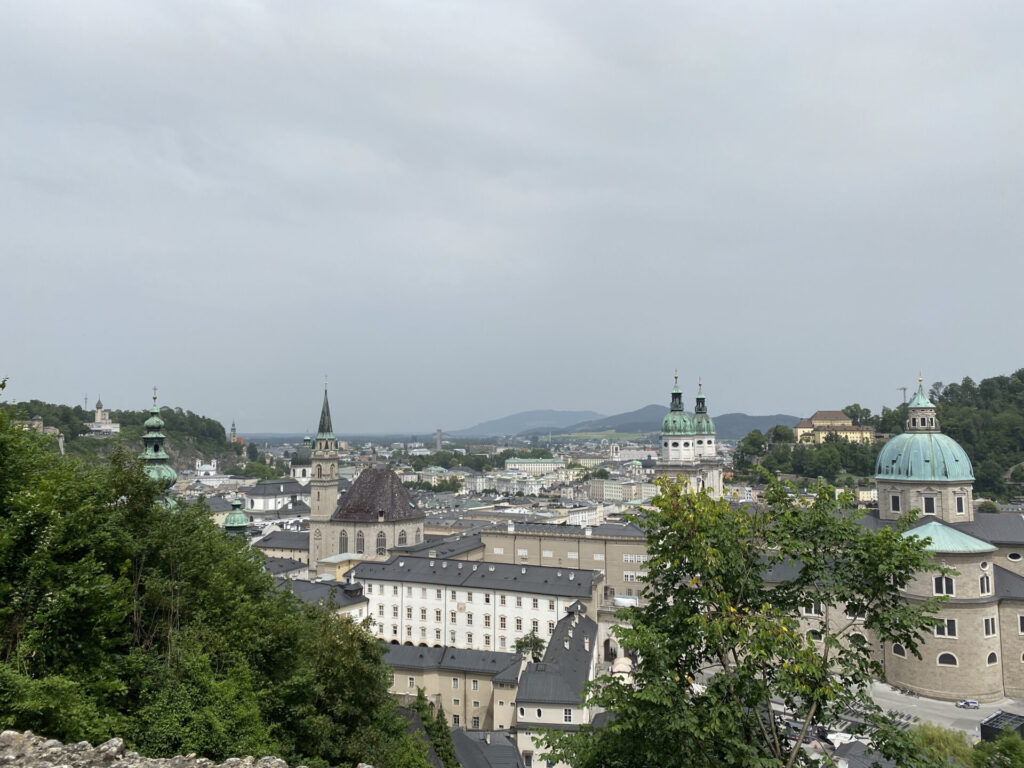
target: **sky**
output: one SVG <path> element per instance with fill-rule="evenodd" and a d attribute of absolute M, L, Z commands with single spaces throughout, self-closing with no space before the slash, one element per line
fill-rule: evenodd
<path fill-rule="evenodd" d="M 6 400 L 33 399 L 141 410 L 157 384 L 161 402 L 237 424 L 240 432 L 314 430 L 326 375 L 337 433 L 453 430 L 522 410 L 547 408 L 615 413 L 667 401 L 676 368 L 688 405 L 702 377 L 711 412 L 808 414 L 857 402 L 876 411 L 903 401 L 899 386 L 1008 374 L 1021 367 L 1024 269 L 1024 5 L 1017 2 L 553 2 L 126 1 L 54 2 L 29 0 L 0 4 L 0 372 L 9 378 Z"/>

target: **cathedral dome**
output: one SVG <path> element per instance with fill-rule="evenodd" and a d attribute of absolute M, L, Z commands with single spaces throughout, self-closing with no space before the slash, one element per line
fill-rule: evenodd
<path fill-rule="evenodd" d="M 937 432 L 906 432 L 890 439 L 882 449 L 876 464 L 876 480 L 931 481 L 947 482 L 951 481 L 974 482 L 974 477 L 971 462 L 963 448 L 952 438 Z"/>
<path fill-rule="evenodd" d="M 663 421 L 661 430 L 662 434 L 675 435 L 690 435 L 696 433 L 694 424 L 692 419 L 685 411 L 679 410 L 670 410 Z"/>

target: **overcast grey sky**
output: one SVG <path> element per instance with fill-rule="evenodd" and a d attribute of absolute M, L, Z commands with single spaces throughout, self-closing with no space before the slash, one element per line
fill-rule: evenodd
<path fill-rule="evenodd" d="M 677 367 L 688 405 L 702 375 L 712 412 L 807 414 L 857 401 L 875 410 L 900 402 L 899 385 L 1002 374 L 1021 367 L 1024 267 L 1024 4 L 971 2 L 480 2 L 26 2 L 0 4 L 0 228 L 2 267 L 0 376 L 10 376 L 7 398 L 76 402 L 101 394 L 108 408 L 142 408 L 156 383 L 164 404 L 181 406 L 251 431 L 302 431 L 315 427 L 324 375 L 329 375 L 336 432 L 453 429 L 528 408 L 591 409 L 610 414 L 666 400 Z"/>

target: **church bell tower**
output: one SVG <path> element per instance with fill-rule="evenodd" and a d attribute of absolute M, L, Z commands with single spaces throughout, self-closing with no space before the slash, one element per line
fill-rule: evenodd
<path fill-rule="evenodd" d="M 318 430 L 311 455 L 310 502 L 311 514 L 311 521 L 325 521 L 330 519 L 336 508 L 338 496 L 338 460 L 337 443 L 333 432 L 326 383 Z"/>

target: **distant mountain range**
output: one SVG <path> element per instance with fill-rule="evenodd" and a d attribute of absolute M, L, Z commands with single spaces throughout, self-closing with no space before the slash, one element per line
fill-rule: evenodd
<path fill-rule="evenodd" d="M 487 421 L 465 429 L 450 431 L 446 433 L 458 437 L 474 437 L 516 435 L 531 430 L 538 430 L 546 434 L 550 429 L 563 433 L 568 426 L 591 420 L 605 418 L 600 413 L 588 411 L 534 410 L 514 414 L 501 418 Z"/>
<path fill-rule="evenodd" d="M 456 436 L 481 436 L 516 435 L 525 437 L 542 436 L 550 432 L 556 434 L 573 434 L 612 431 L 623 433 L 658 433 L 667 410 L 666 406 L 652 404 L 636 410 L 610 416 L 604 416 L 590 412 L 568 411 L 529 411 L 482 423 L 470 428 L 449 433 Z M 793 427 L 801 418 L 784 414 L 760 416 L 737 413 L 713 415 L 718 438 L 727 440 L 740 439 L 755 429 L 765 431 L 778 424 Z"/>

